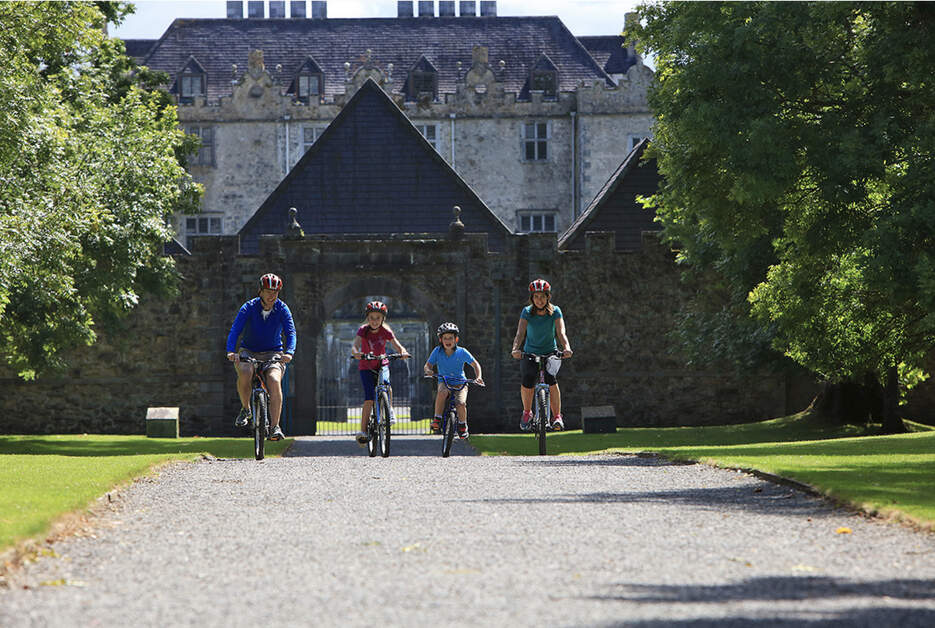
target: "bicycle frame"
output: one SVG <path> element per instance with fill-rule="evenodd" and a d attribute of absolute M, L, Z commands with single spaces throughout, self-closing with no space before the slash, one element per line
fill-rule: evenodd
<path fill-rule="evenodd" d="M 555 358 L 562 359 L 562 354 L 556 351 L 548 354 L 534 354 L 524 352 L 522 357 L 532 359 L 538 366 L 538 380 L 534 388 L 533 405 L 533 414 L 530 427 L 538 440 L 539 455 L 546 455 L 546 433 L 553 430 L 549 420 L 551 412 L 550 385 L 545 382 L 546 369 L 549 358 Z"/>
<path fill-rule="evenodd" d="M 477 380 L 458 377 L 447 377 L 438 374 L 426 376 L 427 379 L 434 379 L 443 383 L 449 391 L 445 409 L 443 414 L 441 431 L 443 438 L 443 442 L 442 457 L 449 457 L 451 445 L 453 441 L 457 416 L 455 394 L 470 384 L 476 384 Z M 452 382 L 458 382 L 454 385 Z"/>
<path fill-rule="evenodd" d="M 270 396 L 266 381 L 265 373 L 270 366 L 281 361 L 281 357 L 277 356 L 267 361 L 260 361 L 250 356 L 242 355 L 239 360 L 253 365 L 252 389 L 250 399 L 251 421 L 250 428 L 254 435 L 255 453 L 255 459 L 262 460 L 265 456 L 265 441 L 270 432 L 269 406 Z"/>
<path fill-rule="evenodd" d="M 363 354 L 360 359 L 385 361 L 378 369 L 372 369 L 376 374 L 377 378 L 375 390 L 373 410 L 368 420 L 368 455 L 374 457 L 377 452 L 377 442 L 379 439 L 379 449 L 382 457 L 388 457 L 390 452 L 391 430 L 391 423 L 392 419 L 390 407 L 391 391 L 389 368 L 389 360 L 402 358 L 402 354 L 383 354 L 379 355 L 369 354 Z"/>

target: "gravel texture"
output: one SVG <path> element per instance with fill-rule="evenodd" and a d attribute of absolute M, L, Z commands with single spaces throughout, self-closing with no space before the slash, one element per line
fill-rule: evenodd
<path fill-rule="evenodd" d="M 786 626 L 935 626 L 935 536 L 860 516 L 803 493 L 737 472 L 635 456 L 479 457 L 458 442 L 450 459 L 440 458 L 438 437 L 399 437 L 390 458 L 370 458 L 348 438 L 314 437 L 299 439 L 286 459 L 216 460 L 174 464 L 124 490 L 96 522 L 93 536 L 74 537 L 52 545 L 56 556 L 44 557 L 15 573 L 12 588 L 0 591 L 0 626 L 436 626 Z"/>

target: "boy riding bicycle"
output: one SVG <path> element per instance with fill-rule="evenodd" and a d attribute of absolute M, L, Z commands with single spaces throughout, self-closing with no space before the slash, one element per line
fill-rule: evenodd
<path fill-rule="evenodd" d="M 459 336 L 459 328 L 455 323 L 447 322 L 438 327 L 437 334 L 440 344 L 433 350 L 424 366 L 425 375 L 433 375 L 432 365 L 437 366 L 439 377 L 447 377 L 464 380 L 464 365 L 469 364 L 474 370 L 477 384 L 483 386 L 481 366 L 468 350 L 458 346 Z M 451 393 L 443 381 L 439 380 L 435 404 L 435 415 L 431 423 L 432 433 L 440 433 L 442 416 L 448 397 Z M 468 438 L 466 416 L 466 402 L 468 390 L 466 386 L 459 391 L 455 391 L 456 410 L 458 417 L 457 430 L 460 439 Z"/>
<path fill-rule="evenodd" d="M 249 426 L 251 416 L 249 406 L 254 367 L 250 362 L 241 361 L 237 349 L 237 339 L 243 333 L 240 345 L 241 353 L 266 363 L 275 356 L 281 356 L 281 360 L 268 365 L 265 372 L 270 398 L 270 441 L 282 440 L 284 435 L 279 425 L 283 401 L 281 382 L 287 363 L 292 360 L 296 346 L 296 332 L 291 310 L 278 297 L 284 283 L 276 274 L 268 273 L 260 278 L 258 296 L 242 305 L 231 327 L 227 341 L 227 359 L 234 362 L 238 377 L 237 388 L 242 407 L 235 421 L 235 426 L 241 428 Z M 286 338 L 285 348 L 283 344 L 283 334 Z"/>

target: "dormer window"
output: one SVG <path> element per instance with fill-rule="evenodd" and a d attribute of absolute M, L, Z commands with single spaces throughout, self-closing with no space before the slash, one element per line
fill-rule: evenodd
<path fill-rule="evenodd" d="M 206 88 L 206 74 L 203 68 L 194 57 L 190 57 L 188 61 L 179 73 L 177 80 L 177 91 L 179 104 L 195 104 L 195 98 L 200 98 L 205 96 Z"/>
<path fill-rule="evenodd" d="M 319 102 L 323 93 L 323 73 L 320 67 L 314 59 L 309 56 L 299 69 L 293 82 L 288 92 L 294 94 L 297 101 L 307 104 L 311 102 Z"/>
<path fill-rule="evenodd" d="M 530 89 L 533 91 L 541 91 L 546 98 L 555 98 L 558 90 L 558 72 L 556 67 L 544 52 L 533 66 L 530 78 Z"/>
<path fill-rule="evenodd" d="M 438 73 L 436 68 L 427 58 L 422 56 L 409 72 L 408 83 L 408 95 L 411 100 L 429 100 L 433 101 L 437 99 L 438 87 Z"/>

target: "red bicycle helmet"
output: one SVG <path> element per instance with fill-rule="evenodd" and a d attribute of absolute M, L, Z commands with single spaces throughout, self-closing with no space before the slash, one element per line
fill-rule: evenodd
<path fill-rule="evenodd" d="M 545 280 L 540 278 L 530 282 L 528 287 L 530 293 L 538 292 L 542 292 L 550 294 L 551 290 L 551 285 Z"/>
<path fill-rule="evenodd" d="M 280 277 L 272 273 L 267 273 L 260 278 L 260 285 L 261 289 L 269 289 L 278 291 L 282 289 L 283 285 L 283 282 Z"/>
<path fill-rule="evenodd" d="M 388 312 L 387 306 L 383 302 L 377 301 L 373 301 L 366 304 L 366 313 L 368 314 L 371 312 L 377 312 L 381 313 L 385 316 Z"/>

